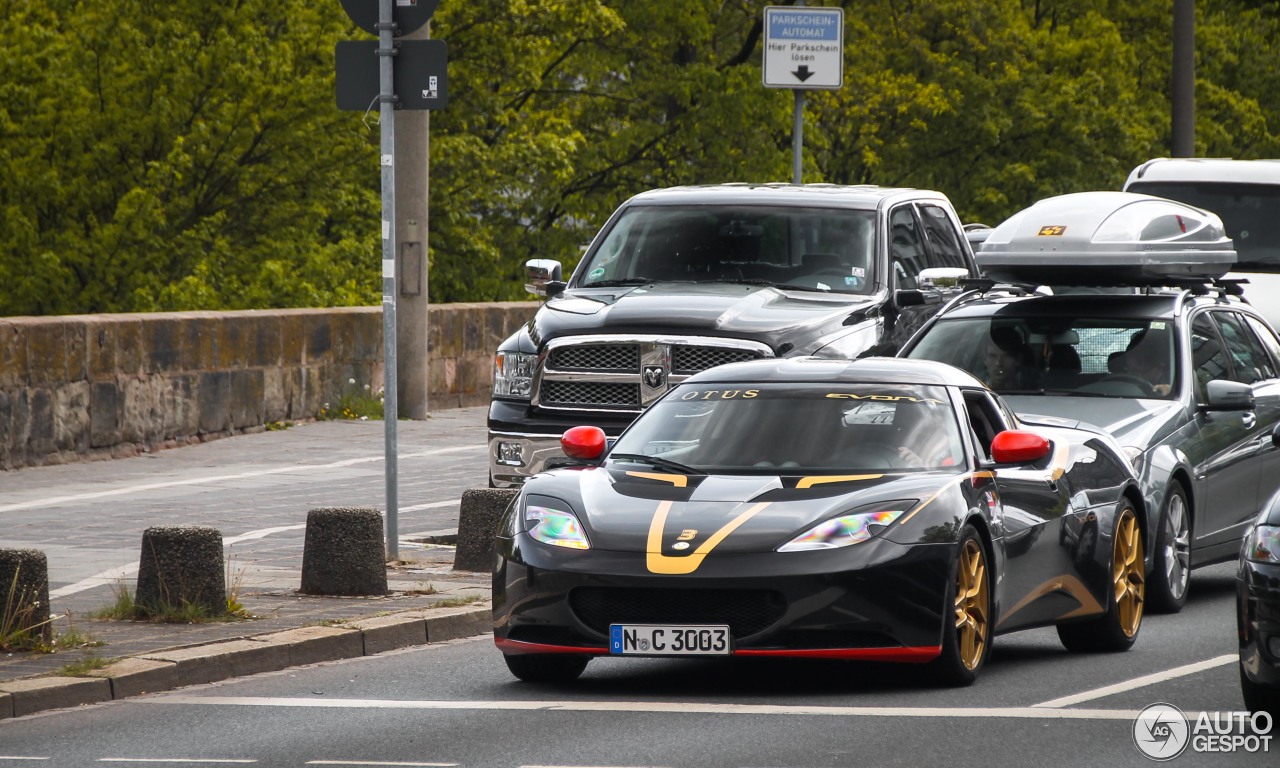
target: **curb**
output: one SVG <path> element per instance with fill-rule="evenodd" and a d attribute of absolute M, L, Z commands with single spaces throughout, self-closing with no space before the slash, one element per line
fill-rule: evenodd
<path fill-rule="evenodd" d="M 437 609 L 425 608 L 347 621 L 338 626 L 312 626 L 187 647 L 155 651 L 119 660 L 80 677 L 36 677 L 0 682 L 0 720 L 53 709 L 106 702 L 127 697 L 327 661 L 373 655 L 395 649 L 477 635 L 492 631 L 491 605 L 488 601 L 469 606 Z"/>

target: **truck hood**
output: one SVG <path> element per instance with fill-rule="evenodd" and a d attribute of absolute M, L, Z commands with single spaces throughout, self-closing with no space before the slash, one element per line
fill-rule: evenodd
<path fill-rule="evenodd" d="M 580 289 L 565 293 L 547 302 L 536 314 L 531 332 L 538 344 L 563 336 L 586 334 L 654 334 L 673 333 L 741 338 L 762 342 L 777 350 L 785 345 L 788 355 L 816 350 L 830 336 L 867 318 L 867 309 L 876 305 L 875 297 L 781 289 L 776 287 L 723 283 L 668 283 L 605 289 Z"/>
<path fill-rule="evenodd" d="M 1177 430 L 1184 420 L 1184 407 L 1178 402 L 1154 399 L 1058 396 L 1008 395 L 1002 399 L 1026 422 L 1075 427 L 1081 424 L 1090 424 L 1112 434 L 1121 445 L 1146 449 L 1155 445 Z"/>

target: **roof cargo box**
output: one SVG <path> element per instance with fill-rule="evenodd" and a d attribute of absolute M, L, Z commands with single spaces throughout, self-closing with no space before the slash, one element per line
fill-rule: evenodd
<path fill-rule="evenodd" d="M 1135 286 L 1174 284 L 1190 280 L 1203 281 L 1222 277 L 1234 266 L 1237 255 L 1217 214 L 1171 200 L 1135 193 L 1098 191 L 1063 195 L 1044 199 L 1010 217 L 993 230 L 975 257 L 985 277 L 1001 281 L 1040 285 Z"/>

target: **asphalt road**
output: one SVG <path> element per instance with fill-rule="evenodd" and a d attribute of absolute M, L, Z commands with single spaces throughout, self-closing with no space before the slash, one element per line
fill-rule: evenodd
<path fill-rule="evenodd" d="M 131 764 L 404 765 L 723 768 L 840 768 L 875 765 L 934 766 L 1148 766 L 1133 742 L 1133 712 L 1160 701 L 1189 712 L 1238 710 L 1241 705 L 1235 665 L 1231 568 L 1220 566 L 1196 573 L 1189 607 L 1180 615 L 1149 617 L 1135 646 L 1129 653 L 1080 656 L 1064 652 L 1051 629 L 1002 636 L 981 679 L 969 689 L 937 689 L 913 667 L 823 661 L 596 659 L 573 686 L 542 686 L 519 683 L 509 676 L 489 636 L 229 681 L 224 683 L 0 722 L 0 765 L 78 766 L 111 762 Z M 1171 764 L 1195 766 L 1272 766 L 1280 745 L 1265 754 L 1183 754 Z"/>

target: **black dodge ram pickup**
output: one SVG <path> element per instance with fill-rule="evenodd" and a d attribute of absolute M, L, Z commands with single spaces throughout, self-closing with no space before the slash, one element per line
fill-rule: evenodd
<path fill-rule="evenodd" d="M 530 291 L 548 299 L 528 324 L 503 342 L 495 354 L 493 392 L 488 418 L 490 485 L 514 486 L 562 457 L 558 438 L 569 427 L 592 423 L 615 437 L 648 405 L 685 377 L 716 365 L 755 358 L 812 355 L 847 358 L 868 354 L 890 354 L 955 292 L 958 278 L 979 274 L 955 210 L 943 194 L 926 190 L 817 184 L 726 184 L 653 190 L 630 198 L 608 219 L 566 284 L 554 259 L 529 260 Z"/>

